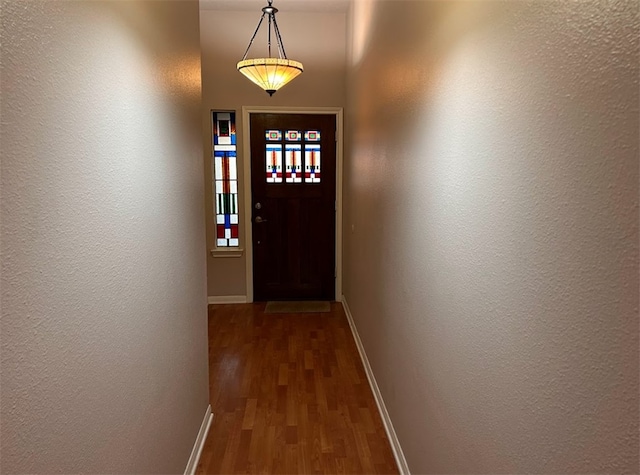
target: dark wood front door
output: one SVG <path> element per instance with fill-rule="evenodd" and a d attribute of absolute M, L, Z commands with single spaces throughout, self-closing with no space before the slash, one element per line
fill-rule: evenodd
<path fill-rule="evenodd" d="M 288 114 L 251 114 L 251 149 L 253 261 L 254 300 L 335 300 L 335 252 L 336 120 L 334 115 Z"/>

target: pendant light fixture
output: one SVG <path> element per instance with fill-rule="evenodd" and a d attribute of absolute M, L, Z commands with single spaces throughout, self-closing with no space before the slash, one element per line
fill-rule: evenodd
<path fill-rule="evenodd" d="M 262 8 L 262 15 L 241 61 L 237 62 L 237 69 L 250 80 L 262 88 L 271 96 L 279 89 L 303 72 L 303 67 L 302 63 L 287 58 L 275 16 L 279 10 L 272 6 L 273 0 L 268 0 L 268 5 Z M 264 58 L 246 59 L 255 38 L 266 16 L 268 19 L 268 58 Z M 278 54 L 277 58 L 271 56 L 271 45 L 272 31 L 275 38 Z"/>

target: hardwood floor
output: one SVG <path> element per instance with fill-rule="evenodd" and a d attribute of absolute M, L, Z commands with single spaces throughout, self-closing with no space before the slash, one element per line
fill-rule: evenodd
<path fill-rule="evenodd" d="M 265 303 L 229 305 L 213 305 L 209 307 L 209 339 L 210 397 L 214 418 L 196 473 L 208 474 L 397 474 L 398 470 L 342 306 L 338 303 L 331 303 L 331 313 L 264 314 Z"/>

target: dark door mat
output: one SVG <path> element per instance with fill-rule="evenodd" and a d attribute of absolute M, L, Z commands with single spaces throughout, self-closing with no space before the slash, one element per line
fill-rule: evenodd
<path fill-rule="evenodd" d="M 326 301 L 270 301 L 266 304 L 265 313 L 325 313 L 330 312 L 330 302 Z"/>

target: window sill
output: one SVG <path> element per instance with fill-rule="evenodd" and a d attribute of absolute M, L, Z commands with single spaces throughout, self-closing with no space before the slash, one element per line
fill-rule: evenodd
<path fill-rule="evenodd" d="M 241 248 L 235 248 L 233 249 L 214 249 L 210 250 L 211 257 L 216 258 L 238 258 L 243 256 L 244 250 Z"/>

